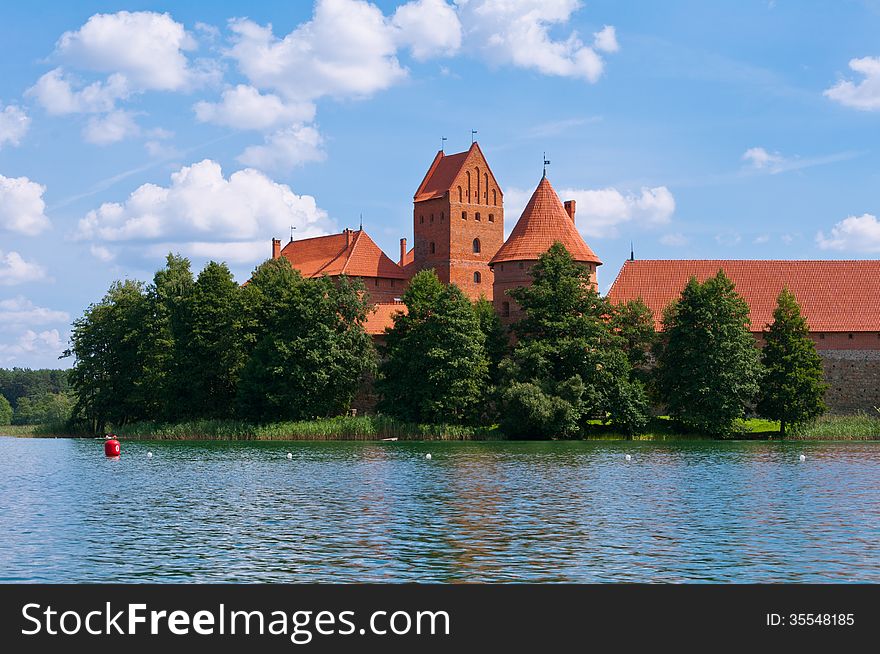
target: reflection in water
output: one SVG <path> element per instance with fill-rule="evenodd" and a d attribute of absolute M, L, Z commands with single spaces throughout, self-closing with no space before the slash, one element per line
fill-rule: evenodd
<path fill-rule="evenodd" d="M 587 582 L 776 581 L 880 581 L 880 443 L 677 442 L 673 443 L 584 442 L 570 443 L 123 443 L 123 455 L 117 462 L 103 458 L 101 441 L 0 438 L 0 581 L 250 582 L 269 581 L 405 581 L 438 582 L 495 581 Z"/>

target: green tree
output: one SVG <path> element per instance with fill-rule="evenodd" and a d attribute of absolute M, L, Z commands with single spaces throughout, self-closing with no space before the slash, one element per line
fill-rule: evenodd
<path fill-rule="evenodd" d="M 143 286 L 140 282 L 128 280 L 114 283 L 101 301 L 88 307 L 83 316 L 74 321 L 70 340 L 71 346 L 63 356 L 74 356 L 74 363 L 67 376 L 75 397 L 74 417 L 85 422 L 95 432 L 103 432 L 107 424 L 123 425 L 130 421 L 149 417 L 143 412 L 144 396 L 150 392 L 144 375 L 142 345 L 146 340 L 144 328 L 149 309 Z"/>
<path fill-rule="evenodd" d="M 244 322 L 242 292 L 226 265 L 211 261 L 201 271 L 183 305 L 182 328 L 179 341 L 177 371 L 179 396 L 177 402 L 179 413 L 172 417 L 211 418 L 229 417 L 233 412 L 239 376 L 245 363 L 245 351 L 242 339 Z"/>
<path fill-rule="evenodd" d="M 57 424 L 67 422 L 71 416 L 73 407 L 73 400 L 67 393 L 46 393 L 38 397 L 21 397 L 14 412 L 13 423 L 26 425 L 43 424 Z"/>
<path fill-rule="evenodd" d="M 455 284 L 443 285 L 432 269 L 415 274 L 402 298 L 408 312 L 395 315 L 393 327 L 386 332 L 386 344 L 377 387 L 382 397 L 380 407 L 385 413 L 412 422 L 449 422 L 464 423 L 474 421 L 479 414 L 488 392 L 488 359 L 485 348 L 485 338 L 472 304 Z"/>
<path fill-rule="evenodd" d="M 509 349 L 509 339 L 508 334 L 493 304 L 482 296 L 474 305 L 474 310 L 485 338 L 485 347 L 489 365 L 489 379 L 491 384 L 497 385 L 500 378 L 499 366 Z"/>
<path fill-rule="evenodd" d="M 362 282 L 343 277 L 335 282 L 326 277 L 303 280 L 286 259 L 269 260 L 259 267 L 245 289 L 252 319 L 250 329 L 256 345 L 242 373 L 238 391 L 238 408 L 241 415 L 260 420 L 281 419 L 301 419 L 338 414 L 349 407 L 365 376 L 375 371 L 375 352 L 370 338 L 363 327 L 370 304 Z"/>
<path fill-rule="evenodd" d="M 649 362 L 651 353 L 656 342 L 656 334 L 654 326 L 654 316 L 652 311 L 642 299 L 638 298 L 612 306 L 611 323 L 612 327 L 618 335 L 624 339 L 624 349 L 631 364 L 634 369 L 644 370 Z"/>
<path fill-rule="evenodd" d="M 683 290 L 680 298 L 666 310 L 663 320 L 662 344 L 659 348 L 656 372 L 658 392 L 670 415 L 688 429 L 712 435 L 723 435 L 733 431 L 737 421 L 743 418 L 747 408 L 756 398 L 761 371 L 759 355 L 754 338 L 749 330 L 749 307 L 736 292 L 733 282 L 720 269 L 718 274 L 701 284 L 692 277 Z"/>
<path fill-rule="evenodd" d="M 786 286 L 779 294 L 773 316 L 774 320 L 763 332 L 765 344 L 762 351 L 762 361 L 765 372 L 762 380 L 758 408 L 759 413 L 766 418 L 780 421 L 780 431 L 784 437 L 788 426 L 796 427 L 823 414 L 826 410 L 824 395 L 828 387 L 825 383 L 821 359 L 809 334 L 809 328 L 794 294 Z"/>
<path fill-rule="evenodd" d="M 4 395 L 0 395 L 0 426 L 5 426 L 11 424 L 13 414 L 13 410 L 11 405 Z"/>
<path fill-rule="evenodd" d="M 522 308 L 525 317 L 513 326 L 517 341 L 510 357 L 503 362 L 502 371 L 505 381 L 501 395 L 503 420 L 502 427 L 508 435 L 523 435 L 535 437 L 573 437 L 581 434 L 590 419 L 599 419 L 632 434 L 647 423 L 649 409 L 643 385 L 632 377 L 630 363 L 624 348 L 627 341 L 615 332 L 608 318 L 613 313 L 610 305 L 595 292 L 586 268 L 574 260 L 563 245 L 557 241 L 532 268 L 532 285 L 509 290 L 509 294 Z"/>

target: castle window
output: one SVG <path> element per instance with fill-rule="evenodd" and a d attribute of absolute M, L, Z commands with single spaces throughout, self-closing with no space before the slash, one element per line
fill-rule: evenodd
<path fill-rule="evenodd" d="M 510 306 L 509 302 L 505 301 L 502 304 L 502 316 L 505 317 L 509 317 L 510 315 Z"/>
<path fill-rule="evenodd" d="M 430 222 L 433 223 L 434 221 L 434 214 L 431 214 L 430 217 Z"/>
<path fill-rule="evenodd" d="M 523 262 L 519 262 L 519 269 L 523 269 L 524 268 L 524 264 Z"/>
<path fill-rule="evenodd" d="M 461 218 L 462 216 L 462 220 L 467 220 L 467 213 L 466 211 L 462 211 Z"/>
<path fill-rule="evenodd" d="M 851 333 L 849 333 L 848 336 L 849 339 L 853 339 L 853 334 Z"/>
<path fill-rule="evenodd" d="M 475 220 L 478 221 L 482 220 L 481 219 L 481 214 L 478 212 L 476 212 L 475 216 Z"/>
<path fill-rule="evenodd" d="M 472 202 L 471 201 L 471 175 L 470 171 L 466 171 L 467 185 L 467 195 L 468 203 Z"/>
<path fill-rule="evenodd" d="M 424 216 L 422 215 L 420 215 L 420 224 L 423 224 L 424 222 Z"/>
<path fill-rule="evenodd" d="M 820 333 L 819 336 L 820 340 L 824 340 L 825 338 L 825 333 Z"/>
<path fill-rule="evenodd" d="M 485 203 L 488 204 L 488 191 L 489 187 L 488 178 L 488 174 L 484 172 L 484 195 Z"/>
<path fill-rule="evenodd" d="M 375 281 L 375 285 L 377 288 L 380 284 L 380 282 L 378 278 L 376 278 Z"/>
<path fill-rule="evenodd" d="M 476 193 L 475 198 L 478 204 L 481 197 L 481 180 L 480 175 L 479 168 L 475 168 L 476 178 Z"/>
<path fill-rule="evenodd" d="M 503 272 L 504 268 L 504 264 L 501 264 L 500 268 Z M 880 336 L 880 334 L 877 335 Z"/>
<path fill-rule="evenodd" d="M 481 283 L 481 273 L 477 271 L 478 272 L 474 272 L 473 276 L 474 282 L 478 284 Z"/>
<path fill-rule="evenodd" d="M 481 251 L 481 244 L 479 239 L 478 238 L 473 240 L 473 245 L 472 243 L 474 253 L 480 253 Z"/>
<path fill-rule="evenodd" d="M 497 206 L 497 194 L 496 189 L 493 189 L 492 192 L 493 202 L 493 206 Z"/>
<path fill-rule="evenodd" d="M 458 191 L 458 201 L 461 202 L 463 201 L 463 194 L 462 187 L 460 186 L 457 187 Z"/>
<path fill-rule="evenodd" d="M 491 224 L 492 223 L 494 222 L 494 214 L 491 214 L 491 212 L 488 216 L 488 220 Z"/>
<path fill-rule="evenodd" d="M 445 214 L 444 212 L 441 212 L 440 217 L 440 221 L 442 222 L 444 220 Z"/>
<path fill-rule="evenodd" d="M 433 254 L 435 253 L 435 242 L 430 242 L 430 253 Z"/>

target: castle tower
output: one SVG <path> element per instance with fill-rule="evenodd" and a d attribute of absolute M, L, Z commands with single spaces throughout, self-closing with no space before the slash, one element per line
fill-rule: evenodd
<path fill-rule="evenodd" d="M 503 197 L 502 192 L 478 144 L 474 142 L 467 151 L 449 155 L 439 151 L 414 196 L 414 237 L 413 266 L 415 271 L 433 268 L 443 283 L 456 283 L 473 301 L 483 296 L 491 301 L 493 297 L 493 274 L 488 262 L 503 244 Z"/>
<path fill-rule="evenodd" d="M 564 206 L 545 175 L 541 180 L 507 240 L 490 261 L 494 274 L 493 304 L 505 325 L 521 319 L 521 311 L 516 302 L 505 293 L 508 289 L 530 285 L 532 280 L 530 270 L 542 253 L 546 252 L 557 240 L 564 245 L 575 260 L 585 265 L 589 273 L 591 283 L 597 287 L 596 269 L 602 263 L 582 238 L 575 225 L 575 201 L 567 201 Z"/>

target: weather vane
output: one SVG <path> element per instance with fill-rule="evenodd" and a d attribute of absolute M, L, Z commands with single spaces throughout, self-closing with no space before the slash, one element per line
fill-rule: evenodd
<path fill-rule="evenodd" d="M 445 152 L 445 142 L 447 139 L 447 137 L 443 136 L 441 138 L 441 152 Z"/>
<path fill-rule="evenodd" d="M 472 129 L 471 131 L 472 141 L 472 145 L 475 141 L 475 135 L 479 132 L 476 130 Z"/>
<path fill-rule="evenodd" d="M 543 155 L 543 162 L 544 166 L 543 171 L 543 177 L 546 178 L 546 168 L 551 162 L 547 158 L 546 152 L 544 152 Z"/>
<path fill-rule="evenodd" d="M 294 238 L 294 232 L 296 229 L 296 227 L 291 225 L 290 228 L 290 241 L 293 242 Z"/>
<path fill-rule="evenodd" d="M 361 211 L 360 215 L 359 230 L 362 231 L 363 229 L 363 215 Z"/>

